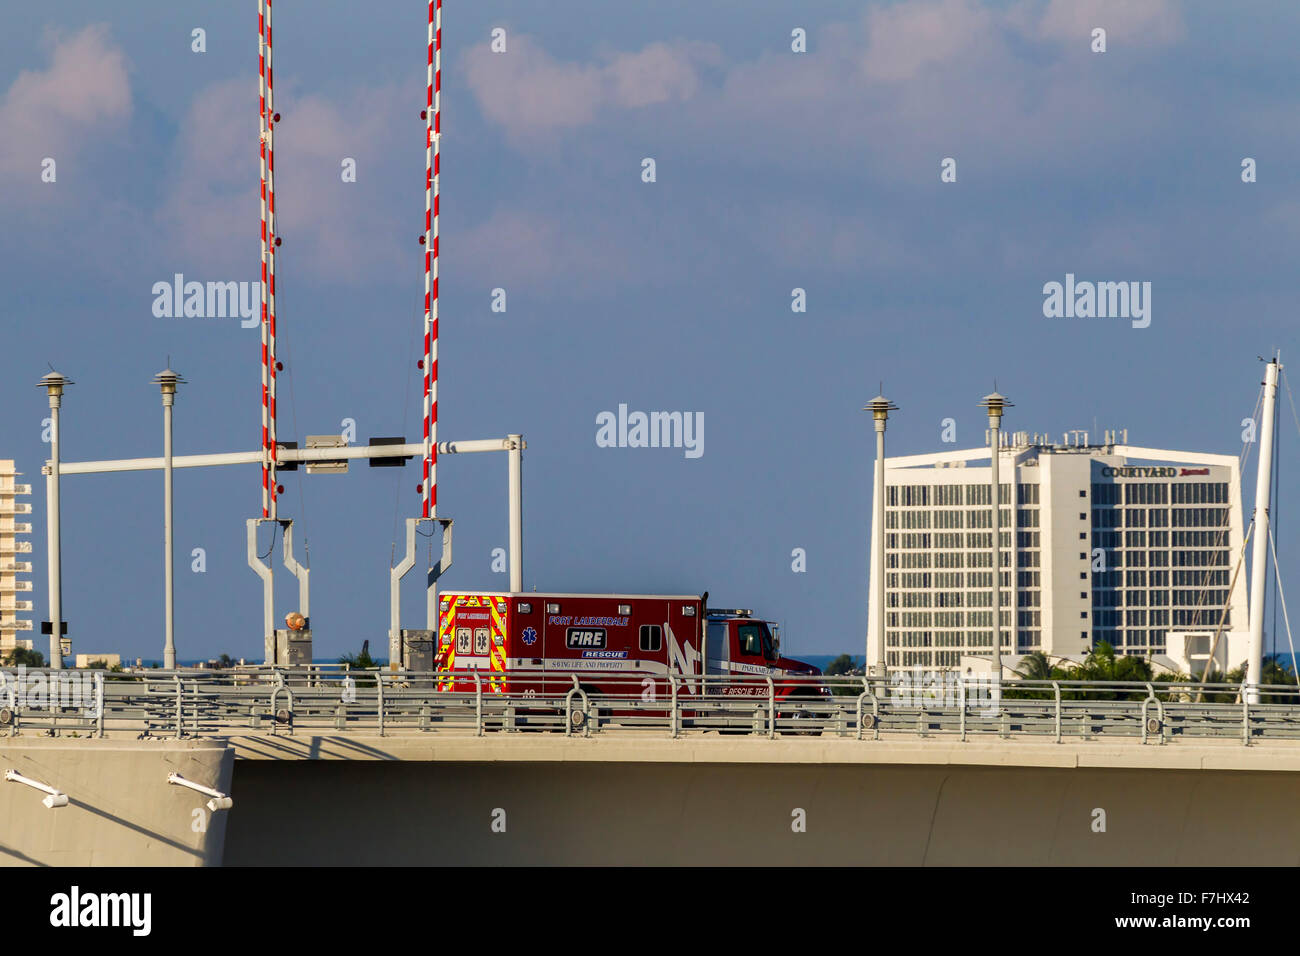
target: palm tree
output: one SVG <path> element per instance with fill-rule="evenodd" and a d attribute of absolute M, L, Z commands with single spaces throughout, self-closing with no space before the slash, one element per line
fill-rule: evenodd
<path fill-rule="evenodd" d="M 1143 658 L 1127 655 L 1116 655 L 1114 647 L 1103 640 L 1097 644 L 1087 656 L 1082 664 L 1072 667 L 1064 673 L 1064 678 L 1071 681 L 1132 682 L 1146 682 L 1152 680 L 1152 670 L 1150 662 Z M 1091 699 L 1113 700 L 1122 698 L 1141 699 L 1145 696 L 1145 691 L 1124 692 L 1079 690 L 1066 692 L 1062 695 L 1069 698 L 1087 697 Z"/>
<path fill-rule="evenodd" d="M 347 671 L 377 669 L 380 664 L 372 658 L 369 652 L 369 640 L 365 640 L 359 653 L 355 654 L 349 653 L 342 655 L 338 662 L 346 667 Z M 376 682 L 373 677 L 356 679 L 356 686 L 374 686 Z"/>
<path fill-rule="evenodd" d="M 1293 704 L 1297 702 L 1297 698 L 1294 692 L 1297 688 L 1296 674 L 1288 665 L 1288 661 L 1279 655 L 1272 655 L 1264 661 L 1261 672 L 1260 683 L 1264 685 L 1285 686 L 1292 688 L 1293 693 L 1277 693 L 1262 695 L 1261 700 L 1265 703 L 1288 703 Z"/>
<path fill-rule="evenodd" d="M 363 670 L 376 668 L 380 665 L 371 657 L 367 648 L 363 648 L 360 653 L 356 654 L 349 653 L 342 655 L 339 659 L 339 663 L 347 665 L 349 669 Z"/>
<path fill-rule="evenodd" d="M 1024 656 L 1015 672 L 1020 677 L 1025 680 L 1048 681 L 1056 679 L 1061 670 L 1052 665 L 1047 655 L 1041 651 L 1034 651 Z"/>
<path fill-rule="evenodd" d="M 41 668 L 45 666 L 45 660 L 43 654 L 39 651 L 22 647 L 14 647 L 4 659 L 5 666 L 25 666 L 31 668 Z"/>
<path fill-rule="evenodd" d="M 1031 681 L 1049 681 L 1061 679 L 1064 675 L 1063 670 L 1051 664 L 1051 659 L 1043 651 L 1034 651 L 1025 655 L 1014 672 L 1021 679 Z M 1052 697 L 1052 692 L 1045 690 L 1031 690 L 1009 687 L 1002 690 L 1002 696 L 1007 698 L 1032 699 L 1046 699 Z"/>

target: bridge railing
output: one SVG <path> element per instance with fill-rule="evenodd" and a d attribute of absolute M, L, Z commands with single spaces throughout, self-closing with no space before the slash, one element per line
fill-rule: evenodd
<path fill-rule="evenodd" d="M 1015 680 L 995 682 L 983 676 L 952 679 L 925 675 L 806 677 L 736 674 L 685 677 L 660 671 L 498 672 L 472 670 L 416 672 L 314 666 L 301 668 L 242 667 L 237 669 L 123 672 L 0 669 L 0 733 L 40 733 L 87 736 L 114 734 L 181 737 L 245 734 L 551 733 L 585 737 L 612 732 L 647 733 L 678 737 L 711 733 L 757 736 L 837 736 L 869 741 L 899 736 L 968 738 L 991 735 L 1052 740 L 1132 737 L 1155 745 L 1183 738 L 1230 738 L 1245 744 L 1262 739 L 1300 739 L 1300 688 L 1272 685 L 1259 688 L 1261 704 L 1249 704 L 1246 685 L 1159 681 L 1104 682 Z"/>

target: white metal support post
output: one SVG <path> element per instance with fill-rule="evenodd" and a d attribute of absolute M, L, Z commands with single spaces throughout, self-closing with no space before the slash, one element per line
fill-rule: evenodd
<path fill-rule="evenodd" d="M 884 679 L 887 675 L 885 595 L 886 591 L 884 514 L 886 506 L 885 497 L 885 432 L 890 411 L 898 410 L 897 406 L 880 394 L 862 409 L 872 411 L 876 440 L 876 457 L 874 469 L 870 571 L 869 579 L 871 585 L 870 608 L 877 642 L 874 675 Z M 869 646 L 864 661 L 864 670 L 870 667 Z"/>
<path fill-rule="evenodd" d="M 437 581 L 450 568 L 452 561 L 452 518 L 434 518 L 430 520 L 441 526 L 442 534 L 442 545 L 440 558 L 428 568 L 426 576 L 426 628 L 434 632 L 435 640 L 439 624 L 438 595 Z"/>
<path fill-rule="evenodd" d="M 253 518 L 246 521 L 247 537 L 247 556 L 248 564 L 263 581 L 263 623 L 265 664 L 269 666 L 275 664 L 275 639 L 273 613 L 274 594 L 272 565 L 269 559 L 266 563 L 262 562 L 257 545 L 257 529 L 264 522 L 274 522 L 274 519 Z"/>
<path fill-rule="evenodd" d="M 389 649 L 388 660 L 392 669 L 399 669 L 402 658 L 400 623 L 400 581 L 414 565 L 416 558 L 416 529 L 417 519 L 408 518 L 406 522 L 405 537 L 406 545 L 403 560 L 390 569 L 390 606 L 389 629 Z"/>
<path fill-rule="evenodd" d="M 276 663 L 276 639 L 274 615 L 273 543 L 264 563 L 257 547 L 257 528 L 264 523 L 278 525 L 282 534 L 282 558 L 284 566 L 298 580 L 299 600 L 299 613 L 307 620 L 303 627 L 310 627 L 309 569 L 294 558 L 293 519 L 252 518 L 246 521 L 247 530 L 248 564 L 263 581 L 263 621 L 265 662 L 268 666 Z"/>
<path fill-rule="evenodd" d="M 298 579 L 299 603 L 298 611 L 305 620 L 304 627 L 310 629 L 310 610 L 309 577 L 310 569 L 297 561 L 294 555 L 293 520 L 280 519 L 283 535 L 283 563 L 285 568 Z"/>
<path fill-rule="evenodd" d="M 522 450 L 526 446 L 520 434 L 507 435 L 509 466 L 508 492 L 509 500 L 509 540 L 510 590 L 517 593 L 523 590 L 522 575 L 522 462 Z"/>
<path fill-rule="evenodd" d="M 37 383 L 47 390 L 50 412 L 50 458 L 43 470 L 46 478 L 48 602 L 51 628 L 49 651 L 49 667 L 62 670 L 61 545 L 60 521 L 61 513 L 60 490 L 60 419 L 61 399 L 64 387 L 74 383 L 56 371 L 51 371 Z"/>
<path fill-rule="evenodd" d="M 1260 428 L 1260 439 L 1254 517 L 1255 526 L 1250 577 L 1249 628 L 1250 626 L 1247 700 L 1250 705 L 1259 704 L 1259 687 L 1262 673 L 1264 604 L 1267 578 L 1266 572 L 1269 536 L 1275 407 L 1279 370 L 1283 368 L 1275 355 L 1266 366 Z"/>
<path fill-rule="evenodd" d="M 416 559 L 416 544 L 417 526 L 422 523 L 441 526 L 442 532 L 441 558 L 428 569 L 426 581 L 426 627 L 434 633 L 435 642 L 438 623 L 437 579 L 452 565 L 452 518 L 407 518 L 405 528 L 405 552 L 403 560 L 390 569 L 389 664 L 390 670 L 401 670 L 404 665 L 400 620 L 400 581 L 414 566 Z"/>
<path fill-rule="evenodd" d="M 164 417 L 164 555 L 165 627 L 164 668 L 171 671 L 176 668 L 176 652 L 174 626 L 174 557 L 173 512 L 173 409 L 177 385 L 186 381 L 168 367 L 154 378 L 154 384 L 160 385 Z"/>
<path fill-rule="evenodd" d="M 1000 680 L 1002 676 L 1001 638 L 1002 634 L 1001 618 L 1000 507 L 1000 481 L 999 470 L 1000 448 L 1000 425 L 1004 409 L 1013 406 L 1006 398 L 995 391 L 983 399 L 979 404 L 987 409 L 988 417 L 991 461 L 992 553 L 993 574 L 992 579 L 992 603 L 993 629 L 992 668 L 995 681 Z"/>

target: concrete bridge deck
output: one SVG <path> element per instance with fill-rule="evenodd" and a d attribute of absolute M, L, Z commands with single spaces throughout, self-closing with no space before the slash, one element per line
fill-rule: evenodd
<path fill-rule="evenodd" d="M 1295 865 L 1300 862 L 1300 820 L 1293 811 L 1300 793 L 1300 743 L 1276 740 L 1245 747 L 1232 740 L 1188 740 L 1158 744 L 1124 740 L 1050 742 L 999 738 L 776 738 L 697 736 L 677 740 L 616 731 L 587 738 L 551 734 L 469 735 L 253 734 L 181 741 L 14 737 L 0 739 L 0 763 L 68 792 L 70 806 L 47 811 L 35 793 L 18 784 L 0 784 L 0 854 L 9 864 L 283 865 L 287 864 L 1086 865 Z M 233 795 L 233 810 L 203 815 L 200 795 L 164 783 L 171 770 Z"/>
<path fill-rule="evenodd" d="M 953 737 L 920 738 L 902 735 L 875 740 L 783 736 L 776 738 L 710 735 L 671 739 L 634 732 L 608 732 L 589 738 L 553 734 L 427 735 L 326 734 L 322 735 L 234 734 L 224 737 L 238 760 L 387 760 L 429 762 L 541 762 L 777 764 L 988 766 L 1051 768 L 1136 768 L 1140 769 L 1300 771 L 1300 741 L 1271 741 L 1246 747 L 1231 739 L 1198 739 L 1144 744 L 1135 739 L 1066 740 L 1059 744 L 1036 738 L 972 738 L 962 742 Z"/>

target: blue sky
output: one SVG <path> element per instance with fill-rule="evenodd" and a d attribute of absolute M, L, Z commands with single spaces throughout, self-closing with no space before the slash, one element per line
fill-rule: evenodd
<path fill-rule="evenodd" d="M 790 654 L 860 651 L 865 631 L 871 440 L 864 404 L 879 386 L 902 407 L 888 432 L 891 453 L 938 451 L 942 419 L 956 418 L 961 446 L 983 440 L 979 398 L 997 384 L 1015 403 L 1007 427 L 1035 431 L 1128 427 L 1133 443 L 1235 454 L 1269 348 L 1296 355 L 1296 259 L 1300 244 L 1298 5 L 1286 3 L 917 0 L 906 3 L 523 3 L 447 0 L 444 21 L 440 438 L 525 436 L 525 587 L 543 590 L 700 591 L 780 621 Z M 46 617 L 40 378 L 49 362 L 76 381 L 65 402 L 64 458 L 78 460 L 161 454 L 159 398 L 149 379 L 168 362 L 190 380 L 177 401 L 177 454 L 254 449 L 260 440 L 258 332 L 230 319 L 155 319 L 150 288 L 178 272 L 198 281 L 255 280 L 259 263 L 255 4 L 68 2 L 15 7 L 0 38 L 0 407 L 0 449 L 34 485 L 35 621 Z M 280 1 L 276 14 L 277 194 L 280 211 L 281 438 L 336 432 L 352 417 L 359 435 L 419 435 L 417 348 L 422 287 L 424 4 Z M 162 640 L 161 475 L 70 476 L 64 484 L 65 612 L 76 651 L 160 657 Z M 284 475 L 283 509 L 310 547 L 317 656 L 384 643 L 395 520 L 418 509 L 416 464 L 399 471 L 356 468 L 347 477 Z M 177 473 L 177 632 L 180 657 L 260 655 L 260 585 L 244 561 L 244 521 L 260 508 L 260 475 L 253 466 Z M 490 552 L 506 545 L 505 456 L 444 458 L 439 504 L 457 523 L 449 587 L 506 587 Z M 1043 317 L 1042 285 L 1065 277 L 1152 282 L 1152 323 Z M 628 408 L 703 413 L 706 450 L 597 448 L 596 415 Z M 1297 434 L 1282 390 L 1281 474 L 1295 474 Z M 1293 551 L 1285 480 L 1279 510 L 1282 564 Z M 403 623 L 419 627 L 423 599 L 409 576 Z M 506 53 L 487 49 L 493 27 L 506 29 Z M 357 183 L 341 182 L 342 158 L 357 159 Z M 1094 26 L 1107 29 L 1106 53 L 1089 50 Z M 40 182 L 42 158 L 57 160 L 57 182 Z M 957 182 L 939 182 L 944 157 L 957 160 Z M 1241 182 L 1242 158 L 1257 160 L 1258 182 Z M 188 554 L 204 547 L 208 570 L 192 574 Z M 491 289 L 507 290 L 507 312 L 491 312 Z M 793 28 L 807 30 L 807 53 L 791 52 Z M 790 311 L 793 288 L 806 289 L 807 312 Z M 791 571 L 792 549 L 806 549 L 807 572 Z M 655 158 L 657 182 L 641 182 L 643 158 Z M 191 52 L 193 28 L 206 30 L 206 53 Z M 282 574 L 278 618 L 294 596 Z"/>

